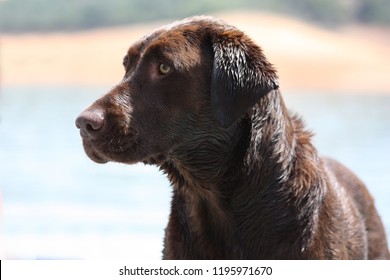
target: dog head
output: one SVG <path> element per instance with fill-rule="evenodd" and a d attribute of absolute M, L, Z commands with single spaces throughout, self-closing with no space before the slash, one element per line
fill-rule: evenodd
<path fill-rule="evenodd" d="M 163 27 L 144 37 L 130 47 L 123 61 L 125 75 L 121 82 L 105 95 L 96 101 L 79 115 L 75 124 L 80 130 L 85 151 L 90 158 L 99 163 L 114 161 L 127 163 L 144 162 L 155 162 L 159 159 L 163 159 L 176 147 L 196 142 L 208 137 L 213 137 L 230 129 L 265 95 L 271 91 L 278 88 L 276 71 L 265 57 L 261 49 L 248 37 L 242 32 L 233 27 L 208 17 L 194 17 Z"/>

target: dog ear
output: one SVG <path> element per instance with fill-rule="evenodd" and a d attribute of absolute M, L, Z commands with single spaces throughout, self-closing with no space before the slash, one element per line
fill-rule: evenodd
<path fill-rule="evenodd" d="M 260 98 L 272 90 L 277 89 L 278 85 L 276 72 L 272 65 L 268 62 L 259 46 L 258 46 L 242 32 L 234 28 L 230 28 L 217 32 L 213 32 L 211 36 L 214 58 L 211 82 L 211 102 L 213 114 L 218 124 L 224 128 L 228 128 L 259 101 Z"/>

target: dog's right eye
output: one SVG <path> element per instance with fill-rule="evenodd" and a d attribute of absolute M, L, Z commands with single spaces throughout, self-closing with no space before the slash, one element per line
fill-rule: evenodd
<path fill-rule="evenodd" d="M 169 73 L 171 69 L 170 67 L 162 63 L 161 63 L 159 67 L 159 70 L 161 74 L 165 75 Z"/>

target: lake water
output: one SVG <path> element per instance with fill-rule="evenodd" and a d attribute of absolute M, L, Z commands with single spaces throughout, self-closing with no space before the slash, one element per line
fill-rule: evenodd
<path fill-rule="evenodd" d="M 2 218 L 0 224 L 0 238 L 1 258 L 44 259 L 56 258 L 73 259 L 161 259 L 163 231 L 168 219 L 171 193 L 168 181 L 152 166 L 113 164 L 99 165 L 89 160 L 83 150 L 79 134 L 73 123 L 79 112 L 105 92 L 108 88 L 78 87 L 5 87 L 0 93 L 0 189 L 2 193 Z M 389 235 L 390 225 L 390 95 L 357 95 L 345 94 L 331 95 L 323 93 L 284 94 L 287 106 L 302 115 L 311 130 L 315 132 L 314 142 L 320 153 L 334 157 L 348 166 L 365 181 L 376 200 L 376 204 Z"/>

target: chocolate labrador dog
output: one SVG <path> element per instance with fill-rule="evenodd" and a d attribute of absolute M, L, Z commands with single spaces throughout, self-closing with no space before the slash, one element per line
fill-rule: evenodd
<path fill-rule="evenodd" d="M 249 37 L 236 28 L 209 17 L 193 17 L 161 28 L 141 39 L 130 47 L 123 61 L 125 75 L 120 83 L 80 114 L 76 120 L 87 155 L 98 164 L 112 161 L 130 164 L 139 162 L 156 165 L 167 174 L 173 189 L 171 212 L 166 230 L 163 254 L 163 259 L 387 259 L 389 255 L 385 232 L 372 198 L 363 183 L 348 169 L 332 159 L 319 157 L 311 142 L 311 134 L 306 131 L 301 120 L 286 109 L 278 87 L 276 70 L 267 60 L 262 51 Z"/>

